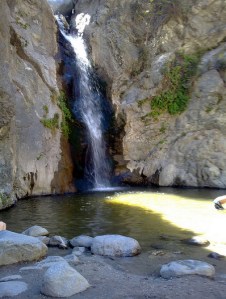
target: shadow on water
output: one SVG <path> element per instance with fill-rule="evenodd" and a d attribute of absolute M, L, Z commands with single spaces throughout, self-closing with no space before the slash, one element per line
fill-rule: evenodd
<path fill-rule="evenodd" d="M 18 233 L 33 225 L 39 225 L 45 227 L 52 235 L 56 234 L 70 238 L 82 234 L 93 236 L 104 234 L 119 234 L 129 236 L 138 240 L 143 250 L 143 254 L 133 259 L 116 259 L 119 268 L 139 273 L 150 273 L 158 272 L 159 265 L 174 260 L 191 258 L 206 261 L 215 265 L 221 272 L 226 264 L 224 260 L 219 261 L 206 257 L 211 250 L 226 255 L 226 238 L 224 231 L 226 224 L 226 213 L 215 210 L 211 201 L 215 197 L 223 194 L 222 190 L 172 189 L 161 188 L 154 190 L 145 190 L 133 189 L 129 192 L 96 192 L 63 196 L 35 198 L 19 201 L 16 206 L 8 210 L 0 212 L 0 219 L 7 223 L 7 228 Z M 211 245 L 206 248 L 185 245 L 181 240 L 202 234 L 211 241 Z"/>

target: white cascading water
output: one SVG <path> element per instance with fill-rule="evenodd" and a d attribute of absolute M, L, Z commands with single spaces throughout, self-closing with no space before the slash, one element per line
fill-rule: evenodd
<path fill-rule="evenodd" d="M 90 20 L 90 16 L 86 14 L 79 14 L 76 18 L 76 24 L 77 34 L 69 34 L 65 31 L 63 22 L 60 17 L 56 16 L 60 31 L 66 40 L 69 41 L 74 51 L 76 58 L 76 62 L 79 74 L 79 79 L 76 88 L 79 88 L 79 98 L 75 100 L 74 109 L 79 115 L 87 130 L 88 136 L 88 141 L 91 153 L 92 167 L 86 167 L 90 179 L 95 189 L 101 189 L 110 186 L 109 178 L 110 176 L 110 168 L 107 160 L 105 143 L 103 137 L 103 132 L 102 125 L 103 117 L 101 105 L 101 95 L 92 77 L 92 69 L 87 53 L 83 37 L 83 33 L 85 26 L 89 24 Z"/>

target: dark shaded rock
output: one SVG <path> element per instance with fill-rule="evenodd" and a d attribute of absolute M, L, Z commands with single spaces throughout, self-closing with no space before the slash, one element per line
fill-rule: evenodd
<path fill-rule="evenodd" d="M 212 253 L 208 254 L 208 257 L 213 258 L 218 260 L 221 259 L 225 258 L 226 257 L 222 255 L 215 252 L 210 252 Z"/>
<path fill-rule="evenodd" d="M 207 239 L 206 239 L 202 237 L 198 236 L 194 236 L 194 237 L 188 239 L 180 240 L 184 243 L 188 245 L 192 245 L 196 246 L 205 247 L 211 244 L 210 243 Z"/>

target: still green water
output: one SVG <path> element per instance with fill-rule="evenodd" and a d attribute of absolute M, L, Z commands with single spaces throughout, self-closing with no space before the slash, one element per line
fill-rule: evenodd
<path fill-rule="evenodd" d="M 215 210 L 211 201 L 216 197 L 224 194 L 224 190 L 200 189 L 176 189 L 170 188 L 140 189 L 130 188 L 129 190 L 102 192 L 94 192 L 62 196 L 38 197 L 21 200 L 12 208 L 0 212 L 0 219 L 7 223 L 7 229 L 17 232 L 21 232 L 33 225 L 39 225 L 44 227 L 49 231 L 51 235 L 59 235 L 69 238 L 82 234 L 93 236 L 104 234 L 120 234 L 132 237 L 138 240 L 145 251 L 152 246 L 158 245 L 166 239 L 169 241 L 167 246 L 171 250 L 170 246 L 175 246 L 175 240 L 179 240 L 196 235 L 204 235 L 212 239 L 215 243 L 223 241 L 218 239 L 222 236 L 218 229 L 219 237 L 215 230 L 218 226 L 218 221 L 225 227 L 226 214 L 222 211 Z"/>

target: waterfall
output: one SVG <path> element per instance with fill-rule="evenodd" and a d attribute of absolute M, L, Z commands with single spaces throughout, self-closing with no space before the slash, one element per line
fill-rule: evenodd
<path fill-rule="evenodd" d="M 73 109 L 76 116 L 78 116 L 85 127 L 87 132 L 87 141 L 90 152 L 91 160 L 86 167 L 85 173 L 95 189 L 107 188 L 110 184 L 109 180 L 110 174 L 110 167 L 108 162 L 108 158 L 106 154 L 106 148 L 103 133 L 103 124 L 102 97 L 95 78 L 92 74 L 93 73 L 91 64 L 88 58 L 86 46 L 83 37 L 83 33 L 85 26 L 89 24 L 90 15 L 80 14 L 76 17 L 76 24 L 77 34 L 69 33 L 65 30 L 63 22 L 59 16 L 56 16 L 60 31 L 66 40 L 70 43 L 75 55 L 77 70 L 76 76 L 78 77 L 76 83 L 78 84 L 75 86 L 78 96 L 75 100 Z"/>

